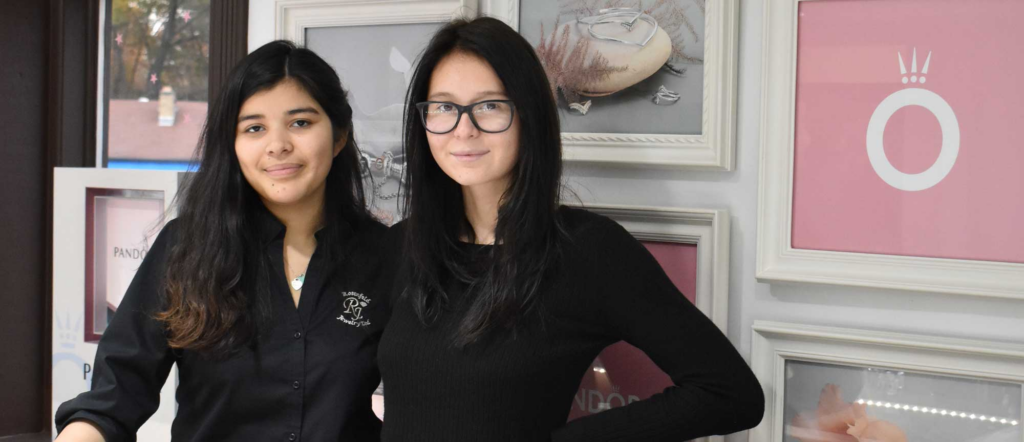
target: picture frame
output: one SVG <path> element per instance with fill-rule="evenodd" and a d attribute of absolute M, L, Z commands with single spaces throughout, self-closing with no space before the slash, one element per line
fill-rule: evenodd
<path fill-rule="evenodd" d="M 1024 264 L 1016 254 L 1011 260 L 989 259 L 975 249 L 999 250 L 1003 256 L 1021 249 L 1009 245 L 1015 241 L 1001 232 L 1015 232 L 1002 212 L 1024 209 L 1024 205 L 979 191 L 1001 187 L 965 164 L 979 151 L 966 144 L 959 150 L 962 161 L 951 171 L 935 167 L 954 164 L 936 148 L 923 155 L 931 167 L 917 175 L 895 171 L 880 148 L 883 136 L 898 147 L 891 137 L 920 136 L 924 147 L 942 144 L 948 153 L 952 140 L 978 143 L 990 136 L 1012 137 L 1012 133 L 994 134 L 989 125 L 1002 122 L 981 110 L 978 86 L 1006 80 L 997 76 L 966 82 L 984 70 L 958 61 L 957 57 L 977 51 L 963 45 L 958 53 L 942 39 L 959 33 L 927 21 L 943 19 L 933 11 L 925 20 L 902 20 L 914 13 L 909 4 L 904 9 L 891 9 L 886 24 L 913 22 L 930 30 L 918 41 L 894 41 L 890 31 L 855 37 L 877 39 L 837 43 L 838 38 L 817 43 L 814 36 L 829 36 L 825 21 L 831 13 L 848 15 L 851 10 L 829 11 L 827 0 L 768 0 L 765 5 L 758 221 L 757 278 L 763 282 L 782 281 L 1024 299 Z M 892 123 L 887 136 L 885 124 L 871 123 L 889 95 L 903 101 L 911 94 L 948 97 L 959 120 L 925 114 L 920 124 L 930 124 L 941 131 L 902 133 L 897 130 L 916 124 L 912 112 L 898 125 Z M 823 104 L 842 94 L 851 83 L 849 95 L 866 95 L 868 107 L 855 111 L 854 118 L 836 117 L 836 127 L 851 130 L 828 137 L 830 111 L 808 100 L 809 92 L 797 100 L 797 88 L 810 87 Z M 905 188 L 891 179 L 895 174 L 911 184 L 937 170 L 950 179 L 931 188 Z M 799 34 L 800 17 L 810 6 L 815 21 L 807 21 L 806 34 Z M 959 8 L 957 14 L 986 11 L 984 7 L 948 4 Z M 863 67 L 856 69 L 827 69 L 828 64 L 837 61 Z M 861 97 L 854 97 L 835 112 L 859 108 Z M 834 155 L 831 144 L 844 145 L 849 157 Z M 920 32 L 922 28 L 893 29 L 893 33 Z M 944 211 L 936 201 L 946 201 L 957 206 Z M 871 7 L 894 8 L 893 4 L 875 4 Z M 831 190 L 842 188 L 856 188 L 848 193 Z M 808 55 L 798 60 L 802 46 Z M 841 159 L 829 163 L 827 154 Z M 834 182 L 825 179 L 836 170 Z M 922 84 L 930 63 L 927 85 Z M 1002 162 L 1017 165 L 1019 161 L 1008 159 Z M 889 168 L 879 166 L 879 157 Z M 919 92 L 933 89 L 942 93 Z M 841 6 L 854 7 L 857 1 Z M 817 135 L 817 144 L 808 141 Z"/>
<path fill-rule="evenodd" d="M 477 0 L 436 0 L 424 1 L 390 0 L 372 2 L 328 0 L 276 0 L 275 5 L 275 38 L 289 40 L 315 51 L 336 70 L 348 94 L 348 100 L 353 110 L 353 132 L 360 151 L 360 161 L 370 212 L 382 222 L 390 226 L 399 220 L 404 198 L 400 189 L 405 180 L 402 141 L 405 92 L 411 79 L 413 64 L 435 30 L 455 17 L 475 15 L 478 9 Z M 339 41 L 361 41 L 359 45 L 338 44 Z M 361 60 L 356 65 L 350 60 Z"/>
<path fill-rule="evenodd" d="M 86 187 L 85 192 L 86 252 L 85 263 L 85 342 L 98 343 L 107 324 L 115 311 L 134 274 L 134 270 L 144 257 L 159 230 L 159 223 L 167 209 L 163 190 L 114 189 L 108 188 Z M 147 229 L 142 237 L 138 236 L 140 227 Z"/>
<path fill-rule="evenodd" d="M 1021 405 L 1024 382 L 1024 346 L 1014 343 L 1000 343 L 964 339 L 761 321 L 754 321 L 751 366 L 763 386 L 766 400 L 764 420 L 748 434 L 750 442 L 775 442 L 801 440 L 855 441 L 848 424 L 835 432 L 807 428 L 828 425 L 827 418 L 837 416 L 826 409 L 841 407 L 841 413 L 859 413 L 868 422 L 884 420 L 902 430 L 910 440 L 1021 440 Z M 1002 432 L 995 438 L 973 439 L 952 434 L 957 431 L 991 434 Z M 926 437 L 936 432 L 945 432 L 943 438 Z M 1002 397 L 1005 403 L 992 404 Z M 852 425 L 863 427 L 863 421 Z"/>
<path fill-rule="evenodd" d="M 703 89 L 700 134 L 587 133 L 583 132 L 562 132 L 563 154 L 566 161 L 603 165 L 654 168 L 692 169 L 718 171 L 730 171 L 734 169 L 735 157 L 738 32 L 738 0 L 718 0 L 706 2 L 704 33 Z M 520 0 L 480 0 L 481 14 L 501 19 L 516 30 L 520 30 Z"/>
<path fill-rule="evenodd" d="M 718 326 L 723 333 L 727 333 L 730 260 L 729 256 L 730 220 L 728 211 L 721 209 L 675 208 L 643 206 L 587 204 L 579 207 L 614 220 L 642 242 L 647 241 L 697 245 L 697 280 L 695 296 L 695 305 Z"/>
<path fill-rule="evenodd" d="M 52 363 L 51 417 L 62 403 L 91 388 L 92 368 L 97 350 L 98 330 L 88 328 L 87 308 L 91 305 L 105 305 L 108 301 L 93 284 L 95 280 L 113 277 L 121 282 L 106 288 L 126 289 L 125 281 L 130 281 L 143 257 L 147 241 L 154 238 L 164 223 L 174 217 L 172 206 L 183 173 L 170 171 L 57 167 L 54 171 L 54 206 L 62 209 L 54 212 L 53 225 L 54 258 L 53 263 Z M 176 412 L 175 390 L 177 383 L 177 368 L 173 366 L 160 393 L 160 404 L 154 415 L 138 430 L 139 440 L 170 441 L 170 428 Z M 115 237 L 103 238 L 103 226 L 114 222 L 116 229 L 130 229 L 135 232 L 116 232 Z M 97 253 L 106 254 L 109 261 L 124 260 L 120 263 L 96 263 Z M 97 200 L 103 198 L 110 200 L 105 210 Z M 112 272 L 101 271 L 100 267 L 118 267 Z M 89 217 L 90 211 L 93 215 L 106 213 L 109 217 Z M 86 295 L 91 292 L 95 296 L 91 303 Z M 157 201 L 155 209 L 148 200 Z M 160 217 L 149 222 L 150 215 Z M 97 232 L 102 233 L 90 239 Z M 133 204 L 141 200 L 143 204 Z"/>
<path fill-rule="evenodd" d="M 387 0 L 370 2 L 358 0 L 354 1 L 336 0 L 275 0 L 275 38 L 290 40 L 301 46 L 305 44 L 306 30 L 326 27 L 421 23 L 444 23 L 457 16 L 474 14 L 478 7 L 478 0 Z"/>
<path fill-rule="evenodd" d="M 723 333 L 727 333 L 728 312 L 729 250 L 729 215 L 726 210 L 688 209 L 617 205 L 586 205 L 578 207 L 609 218 L 621 225 L 651 251 L 678 288 L 680 283 L 677 273 L 682 270 L 686 275 L 696 275 L 695 294 L 691 300 Z M 624 342 L 619 342 L 603 350 L 583 379 L 571 409 L 570 420 L 643 399 L 671 385 L 672 381 L 641 351 Z M 651 246 L 675 245 L 696 247 L 695 273 L 690 269 L 667 268 L 665 263 L 673 263 L 672 258 L 665 259 L 664 251 Z M 723 442 L 725 436 L 710 436 L 694 440 L 698 442 Z M 689 264 L 689 259 L 675 262 Z"/>

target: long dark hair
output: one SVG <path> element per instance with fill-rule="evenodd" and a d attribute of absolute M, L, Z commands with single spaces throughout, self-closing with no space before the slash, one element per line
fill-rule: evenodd
<path fill-rule="evenodd" d="M 475 342 L 494 329 L 515 330 L 520 319 L 537 308 L 540 282 L 557 265 L 564 233 L 558 216 L 562 172 L 560 130 L 556 104 L 540 61 L 527 41 L 501 21 L 491 18 L 479 18 L 471 21 L 458 20 L 446 25 L 435 34 L 420 58 L 408 91 L 404 128 L 407 169 L 405 216 L 407 249 L 411 263 L 411 283 L 406 292 L 421 320 L 429 324 L 441 313 L 449 299 L 444 288 L 446 278 L 455 278 L 469 284 L 475 297 L 454 338 L 455 344 L 460 347 Z M 443 172 L 433 158 L 415 103 L 426 100 L 432 74 L 440 61 L 454 52 L 481 58 L 493 68 L 515 106 L 520 130 L 518 151 L 509 186 L 501 198 L 495 235 L 495 246 L 490 248 L 482 274 L 469 268 L 458 246 L 460 238 L 476 239 L 466 217 L 461 186 Z"/>
<path fill-rule="evenodd" d="M 179 191 L 176 241 L 167 262 L 166 279 L 167 307 L 155 316 L 166 325 L 170 347 L 222 355 L 254 340 L 270 316 L 270 268 L 258 229 L 258 212 L 266 210 L 258 195 L 242 174 L 234 148 L 239 110 L 247 99 L 288 79 L 296 82 L 324 109 L 332 124 L 335 141 L 347 135 L 346 145 L 333 161 L 327 178 L 319 241 L 332 268 L 340 257 L 338 249 L 341 222 L 356 228 L 369 221 L 360 175 L 358 149 L 352 134 L 352 111 L 337 73 L 315 53 L 286 41 L 275 41 L 265 45 L 245 57 L 232 71 L 220 94 L 211 105 L 194 159 L 199 169 L 187 178 Z"/>

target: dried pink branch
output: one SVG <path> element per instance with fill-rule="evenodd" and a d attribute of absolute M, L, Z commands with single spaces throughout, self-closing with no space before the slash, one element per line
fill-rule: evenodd
<path fill-rule="evenodd" d="M 570 35 L 571 29 L 569 24 L 560 27 L 560 21 L 556 21 L 555 26 L 550 35 L 546 37 L 543 25 L 541 26 L 542 38 L 536 50 L 539 58 L 544 66 L 552 89 L 552 94 L 557 97 L 559 91 L 568 104 L 579 102 L 581 92 L 587 91 L 590 85 L 604 80 L 612 73 L 622 71 L 625 67 L 611 66 L 608 60 L 596 52 L 590 50 L 590 41 L 586 39 L 579 39 L 569 50 Z"/>

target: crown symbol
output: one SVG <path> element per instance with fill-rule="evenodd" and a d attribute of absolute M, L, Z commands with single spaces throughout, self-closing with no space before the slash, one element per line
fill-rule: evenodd
<path fill-rule="evenodd" d="M 72 323 L 71 313 L 65 313 L 63 322 L 59 314 L 55 317 L 58 330 L 58 340 L 62 348 L 73 349 L 77 340 L 78 336 L 77 330 L 82 326 L 82 317 L 80 316 L 76 322 Z"/>
<path fill-rule="evenodd" d="M 908 79 L 907 75 L 908 73 L 901 53 L 898 52 L 898 56 L 899 60 L 901 73 L 903 76 L 902 80 L 903 84 L 912 83 L 918 83 L 923 84 L 927 81 L 924 75 L 928 74 L 929 64 L 930 66 L 930 60 L 932 53 L 929 51 L 924 64 L 920 77 L 917 76 L 918 68 L 916 48 L 913 48 L 911 75 Z"/>

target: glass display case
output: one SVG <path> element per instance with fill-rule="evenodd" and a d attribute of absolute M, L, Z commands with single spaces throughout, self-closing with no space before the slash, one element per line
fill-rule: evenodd
<path fill-rule="evenodd" d="M 881 331 L 755 321 L 751 365 L 764 388 L 766 400 L 765 415 L 760 425 L 750 432 L 750 442 L 1023 442 L 1024 438 L 1022 403 L 1024 396 L 1024 344 L 897 333 Z"/>
<path fill-rule="evenodd" d="M 936 441 L 1021 442 L 1024 438 L 1020 423 L 1021 415 L 1022 385 L 1018 384 L 952 376 L 943 376 L 867 366 L 840 365 L 790 360 L 785 363 L 786 382 L 784 396 L 785 440 L 790 442 L 859 441 L 895 442 L 900 441 Z"/>

